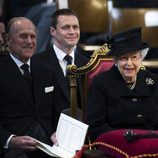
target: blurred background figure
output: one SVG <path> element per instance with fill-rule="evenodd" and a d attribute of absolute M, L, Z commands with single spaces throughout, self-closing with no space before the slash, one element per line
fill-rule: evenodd
<path fill-rule="evenodd" d="M 2 0 L 0 0 L 0 47 L 1 49 L 1 45 L 4 44 L 4 40 L 5 28 L 3 16 L 3 5 L 4 1 Z"/>
<path fill-rule="evenodd" d="M 8 47 L 6 47 L 5 36 L 5 28 L 4 21 L 2 16 L 0 16 L 0 52 L 1 54 L 0 55 L 2 55 L 6 52 L 6 48 Z"/>
<path fill-rule="evenodd" d="M 2 17 L 0 15 L 0 44 L 4 44 L 5 43 L 4 39 L 5 31 L 5 27 L 4 22 Z"/>

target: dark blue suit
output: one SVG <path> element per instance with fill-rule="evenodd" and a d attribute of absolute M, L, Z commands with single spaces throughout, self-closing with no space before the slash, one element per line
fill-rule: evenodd
<path fill-rule="evenodd" d="M 55 114 L 57 115 L 55 107 L 56 102 L 55 100 L 56 96 L 59 96 L 56 84 L 56 81 L 53 69 L 47 65 L 46 65 L 35 60 L 31 60 L 31 67 L 32 81 L 33 93 L 30 88 L 26 83 L 19 69 L 15 63 L 10 56 L 11 55 L 7 55 L 0 59 L 0 118 L 0 146 L 2 149 L 11 134 L 14 134 L 18 136 L 29 135 L 38 139 L 45 142 L 45 143 L 50 144 L 50 137 L 52 133 L 56 130 L 57 118 Z M 46 138 L 42 138 L 41 134 L 36 133 L 34 136 L 31 128 L 36 124 L 40 125 L 44 132 Z"/>
<path fill-rule="evenodd" d="M 34 57 L 45 63 L 46 63 L 54 68 L 55 68 L 57 74 L 57 80 L 59 87 L 60 92 L 62 96 L 60 99 L 61 100 L 63 104 L 62 107 L 58 107 L 61 109 L 59 109 L 60 111 L 64 109 L 70 108 L 70 97 L 69 86 L 67 80 L 64 76 L 63 72 L 59 63 L 57 57 L 53 48 L 52 46 L 45 51 L 41 53 L 35 55 Z M 88 59 L 84 56 L 80 54 L 80 53 L 76 51 L 75 54 L 75 65 L 79 67 L 80 67 L 84 65 L 88 62 Z M 81 78 L 78 78 L 78 83 L 79 91 L 78 89 L 79 95 L 80 96 L 81 94 L 81 87 L 82 81 L 81 83 Z"/>

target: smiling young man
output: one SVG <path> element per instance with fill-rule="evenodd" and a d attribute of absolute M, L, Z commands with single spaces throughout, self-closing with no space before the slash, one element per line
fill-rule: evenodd
<path fill-rule="evenodd" d="M 89 92 L 88 104 L 87 115 L 87 123 L 90 125 L 89 132 L 90 137 L 94 140 L 100 135 L 109 131 L 120 129 L 138 129 L 157 130 L 158 128 L 158 89 L 158 76 L 147 71 L 141 69 L 142 61 L 147 53 L 148 49 L 148 44 L 141 42 L 141 28 L 135 28 L 115 35 L 108 41 L 108 45 L 110 49 L 108 56 L 113 57 L 115 63 L 113 67 L 108 71 L 98 75 L 93 81 L 91 88 Z"/>
<path fill-rule="evenodd" d="M 60 91 L 62 95 L 63 96 L 59 99 L 64 103 L 61 107 L 57 107 L 60 112 L 65 109 L 70 108 L 70 96 L 69 85 L 68 81 L 66 77 L 66 68 L 68 63 L 66 59 L 65 58 L 68 54 L 71 59 L 71 64 L 74 64 L 80 67 L 84 65 L 88 62 L 87 58 L 77 51 L 77 45 L 79 41 L 80 35 L 80 29 L 78 17 L 76 13 L 73 10 L 69 9 L 60 9 L 56 11 L 55 11 L 53 15 L 52 16 L 52 23 L 50 29 L 50 33 L 52 37 L 52 46 L 45 51 L 41 53 L 36 54 L 34 57 L 46 63 L 56 69 L 57 79 Z M 80 78 L 78 78 L 78 94 L 81 95 L 81 86 L 82 82 Z M 78 97 L 78 104 L 80 104 L 80 97 Z"/>

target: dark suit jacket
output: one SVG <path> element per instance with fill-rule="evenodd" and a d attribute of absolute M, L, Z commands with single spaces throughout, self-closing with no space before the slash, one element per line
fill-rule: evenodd
<path fill-rule="evenodd" d="M 24 79 L 19 69 L 15 63 L 9 55 L 5 55 L 7 56 L 0 58 L 0 147 L 3 147 L 6 142 L 8 138 L 11 134 L 20 135 L 26 135 L 28 130 L 32 123 L 38 122 L 42 127 L 49 139 L 50 136 L 55 130 L 56 123 L 55 108 L 54 104 L 56 104 L 55 100 L 57 91 L 56 82 L 53 69 L 44 64 L 34 60 L 31 60 L 31 68 L 33 89 L 33 93 L 34 97 L 32 97 L 31 92 Z M 48 88 L 46 93 L 46 87 L 52 87 L 50 86 L 54 86 L 52 91 Z"/>
<path fill-rule="evenodd" d="M 70 107 L 70 97 L 69 86 L 67 81 L 65 77 L 64 76 L 63 72 L 58 61 L 57 57 L 53 48 L 52 46 L 45 51 L 41 53 L 35 55 L 34 57 L 47 64 L 52 66 L 56 70 L 57 80 L 59 87 L 60 93 L 61 91 L 62 98 L 59 99 L 63 102 L 63 106 L 59 109 L 62 110 Z M 79 67 L 80 67 L 84 65 L 88 62 L 88 59 L 84 56 L 77 52 L 75 52 L 75 64 Z M 79 94 L 80 96 L 81 94 L 81 85 L 82 83 L 80 78 L 78 78 Z"/>

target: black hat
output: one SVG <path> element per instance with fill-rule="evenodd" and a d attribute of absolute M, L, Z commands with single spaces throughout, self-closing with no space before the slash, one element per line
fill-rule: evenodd
<path fill-rule="evenodd" d="M 129 53 L 135 51 L 144 49 L 149 47 L 147 43 L 142 43 L 141 38 L 141 28 L 139 27 L 137 28 L 136 28 L 128 30 L 125 31 L 114 35 L 110 38 L 111 37 L 108 37 L 107 42 L 108 46 L 110 50 L 110 52 L 106 55 L 111 56 L 118 56 Z M 144 52 L 148 53 L 145 51 L 144 51 Z"/>

